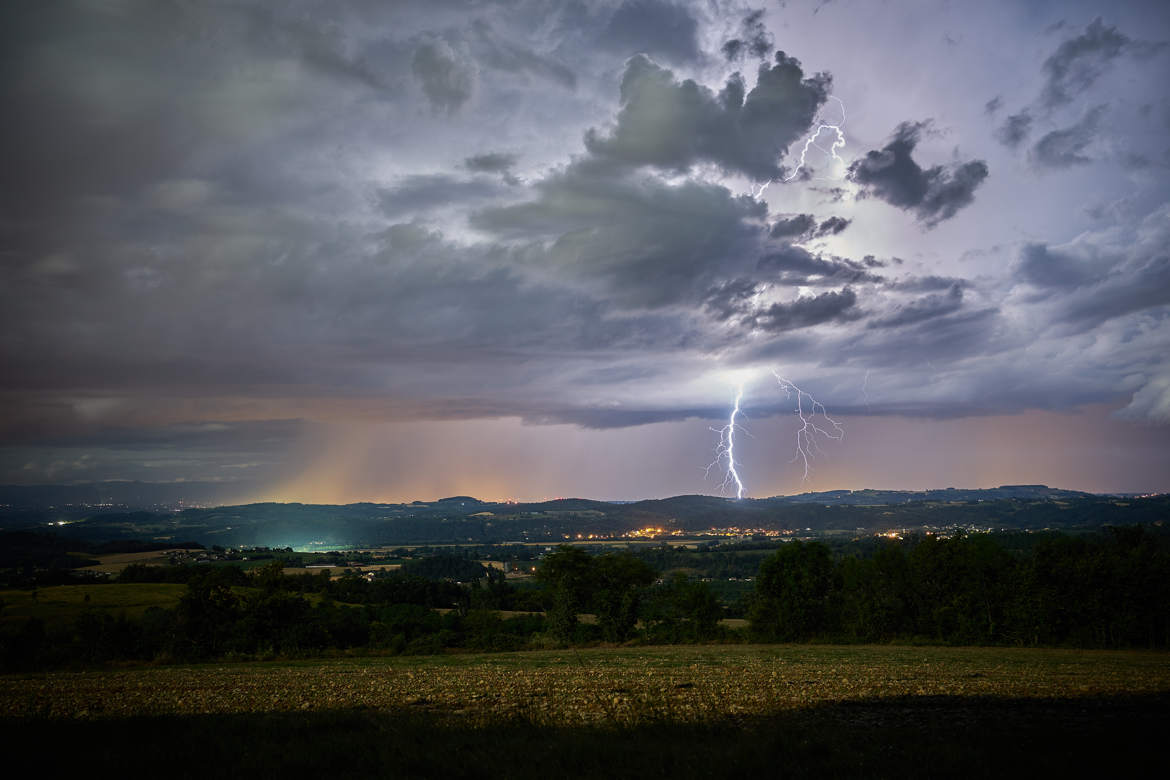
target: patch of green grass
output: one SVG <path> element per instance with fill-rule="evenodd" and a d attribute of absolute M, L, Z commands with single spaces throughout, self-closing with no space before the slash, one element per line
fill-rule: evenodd
<path fill-rule="evenodd" d="M 31 617 L 40 618 L 49 628 L 69 625 L 86 610 L 109 612 L 115 614 L 125 613 L 130 618 L 140 617 L 149 607 L 174 608 L 186 590 L 186 585 L 167 583 L 104 583 L 98 584 L 63 585 L 39 588 L 35 590 L 0 590 L 0 600 L 4 605 L 0 621 L 22 621 Z"/>

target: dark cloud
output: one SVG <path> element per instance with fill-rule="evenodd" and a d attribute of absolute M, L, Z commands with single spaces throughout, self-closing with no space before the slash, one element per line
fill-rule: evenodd
<path fill-rule="evenodd" d="M 796 241 L 811 236 L 817 225 L 816 218 L 810 214 L 798 214 L 788 217 L 782 217 L 773 224 L 770 231 L 771 237 L 779 239 L 790 239 Z"/>
<path fill-rule="evenodd" d="M 746 45 L 744 41 L 737 39 L 730 39 L 722 45 L 721 50 L 725 57 L 730 62 L 742 58 L 746 49 Z"/>
<path fill-rule="evenodd" d="M 927 295 L 905 304 L 899 305 L 889 314 L 870 320 L 870 327 L 881 328 L 895 328 L 918 323 L 954 313 L 961 308 L 963 301 L 962 285 L 954 283 L 946 293 Z"/>
<path fill-rule="evenodd" d="M 466 169 L 473 172 L 488 173 L 507 173 L 517 163 L 517 156 L 513 154 L 497 152 L 471 156 L 465 158 L 463 164 Z"/>
<path fill-rule="evenodd" d="M 21 421 L 5 415 L 0 418 L 0 427 L 6 443 L 36 443 L 53 447 L 91 447 L 102 446 L 124 450 L 154 450 L 167 449 L 189 451 L 231 450 L 245 443 L 252 451 L 263 450 L 274 456 L 288 447 L 305 424 L 300 420 L 214 420 L 195 422 L 152 422 L 147 415 L 138 418 L 128 414 L 113 426 L 87 420 L 73 405 L 51 400 L 39 409 L 23 409 L 36 416 L 35 425 L 20 425 Z"/>
<path fill-rule="evenodd" d="M 520 416 L 525 423 L 538 425 L 567 424 L 593 430 L 604 430 L 694 419 L 710 420 L 725 417 L 726 408 L 711 406 L 668 409 L 585 408 L 552 408 L 521 411 Z"/>
<path fill-rule="evenodd" d="M 264 49 L 275 49 L 287 52 L 294 52 L 307 67 L 328 78 L 338 81 L 352 81 L 380 91 L 388 89 L 393 81 L 391 68 L 384 61 L 386 52 L 354 50 L 337 25 L 322 25 L 308 16 L 290 15 L 264 3 L 247 4 L 242 2 L 231 9 L 243 24 L 242 32 L 248 44 Z M 197 23 L 198 16 L 188 11 L 188 21 Z"/>
<path fill-rule="evenodd" d="M 757 84 L 745 97 L 745 86 L 739 74 L 733 75 L 719 95 L 691 80 L 676 81 L 673 73 L 641 55 L 633 57 L 627 64 L 621 87 L 622 106 L 615 125 L 607 136 L 592 128 L 585 137 L 586 148 L 598 159 L 625 166 L 648 166 L 683 171 L 698 162 L 711 162 L 728 171 L 742 173 L 757 181 L 773 180 L 783 174 L 778 162 L 789 146 L 806 132 L 826 98 L 832 81 L 826 73 L 805 78 L 798 61 L 778 51 L 774 65 L 760 65 Z"/>
<path fill-rule="evenodd" d="M 422 42 L 415 48 L 411 63 L 412 72 L 422 88 L 424 93 L 433 106 L 449 113 L 458 109 L 470 99 L 474 90 L 476 78 L 474 66 L 467 60 L 456 53 L 446 41 L 437 38 Z"/>
<path fill-rule="evenodd" d="M 727 40 L 720 49 L 729 62 L 737 60 L 749 54 L 760 59 L 766 58 L 774 46 L 774 38 L 763 23 L 764 9 L 759 9 L 749 13 L 743 20 L 741 24 L 741 37 Z"/>
<path fill-rule="evenodd" d="M 862 361 L 868 365 L 877 363 L 902 367 L 924 364 L 928 361 L 952 360 L 957 355 L 968 357 L 984 355 L 996 350 L 995 339 L 1001 320 L 998 309 L 988 308 L 969 310 L 961 308 L 949 314 L 942 314 L 906 324 L 899 328 L 866 328 L 862 333 L 852 336 L 837 349 L 841 358 Z M 954 398 L 939 406 L 950 404 L 955 404 Z"/>
<path fill-rule="evenodd" d="M 837 291 L 829 291 L 813 296 L 802 296 L 791 302 L 775 302 L 765 305 L 759 303 L 760 298 L 768 289 L 767 285 L 748 279 L 735 279 L 711 289 L 704 300 L 704 307 L 717 321 L 724 322 L 733 320 L 750 329 L 776 333 L 812 327 L 831 322 L 844 322 L 857 319 L 862 315 L 857 306 L 857 295 L 850 287 Z"/>
<path fill-rule="evenodd" d="M 772 226 L 770 230 L 770 237 L 792 243 L 799 243 L 816 238 L 840 234 L 851 224 L 852 220 L 837 216 L 831 216 L 819 222 L 812 214 L 797 214 L 780 217 Z"/>
<path fill-rule="evenodd" d="M 508 190 L 497 179 L 481 176 L 470 178 L 441 174 L 418 174 L 404 177 L 390 187 L 377 190 L 376 197 L 377 205 L 386 216 L 395 217 L 455 204 L 469 204 L 498 197 Z"/>
<path fill-rule="evenodd" d="M 1082 34 L 1063 42 L 1042 66 L 1046 81 L 1039 100 L 1045 107 L 1054 108 L 1072 102 L 1075 96 L 1093 85 L 1132 42 L 1114 27 L 1105 25 L 1099 17 L 1088 25 Z"/>
<path fill-rule="evenodd" d="M 577 78 L 573 71 L 566 65 L 550 57 L 543 56 L 523 46 L 501 39 L 487 22 L 481 19 L 473 22 L 474 42 L 477 61 L 488 67 L 508 73 L 517 74 L 528 74 L 552 82 L 570 90 L 576 88 Z"/>
<path fill-rule="evenodd" d="M 925 292 L 951 289 L 957 287 L 962 288 L 970 284 L 967 280 L 955 277 L 946 276 L 928 275 L 929 276 L 911 277 L 897 280 L 888 284 L 890 288 L 902 291 Z"/>
<path fill-rule="evenodd" d="M 1093 161 L 1084 152 L 1095 141 L 1105 107 L 1101 105 L 1090 110 L 1076 123 L 1066 128 L 1052 131 L 1039 138 L 1029 151 L 1029 158 L 1035 164 L 1041 167 L 1058 169 L 1087 164 Z"/>
<path fill-rule="evenodd" d="M 719 321 L 726 321 L 734 317 L 742 316 L 749 308 L 748 304 L 754 298 L 765 288 L 762 284 L 750 279 L 736 279 L 724 283 L 710 290 L 705 297 L 703 303 L 707 310 Z"/>
<path fill-rule="evenodd" d="M 1119 163 L 1128 170 L 1134 171 L 1147 169 L 1155 166 L 1155 163 L 1146 155 L 1140 153 L 1129 151 L 1121 153 Z"/>
<path fill-rule="evenodd" d="M 831 216 L 821 222 L 816 231 L 816 236 L 820 237 L 830 235 L 837 235 L 841 233 L 851 224 L 852 220 L 837 216 Z"/>
<path fill-rule="evenodd" d="M 814 255 L 802 246 L 786 244 L 773 249 L 761 257 L 757 265 L 758 269 L 766 274 L 766 279 L 779 284 L 801 286 L 847 283 L 879 282 L 883 278 L 866 271 L 866 264 L 843 258 Z"/>
<path fill-rule="evenodd" d="M 1061 306 L 1060 321 L 1076 325 L 1078 332 L 1099 326 L 1103 322 L 1133 313 L 1170 306 L 1170 255 L 1163 251 L 1124 273 L 1113 274 L 1099 284 L 1079 290 L 1071 296 L 1068 302 Z"/>
<path fill-rule="evenodd" d="M 1003 144 L 1011 148 L 1016 148 L 1025 140 L 1030 133 L 1033 119 L 1029 111 L 1025 110 L 1017 114 L 1009 115 L 995 133 L 997 139 Z"/>
<path fill-rule="evenodd" d="M 987 114 L 995 114 L 1003 105 L 1003 101 L 1002 96 L 998 95 L 985 102 L 984 111 Z"/>
<path fill-rule="evenodd" d="M 1152 311 L 1157 319 L 1165 320 L 1165 311 L 1157 312 L 1170 303 L 1170 227 L 1170 207 L 1164 205 L 1147 216 L 1125 237 L 1107 229 L 1100 232 L 1083 234 L 1071 243 L 1055 247 L 1044 244 L 1029 244 L 1024 247 L 1014 271 L 1017 279 L 1037 289 L 1039 293 L 1029 300 L 1034 305 L 1051 307 L 1051 320 L 1072 328 L 1073 332 L 1082 332 L 1114 319 L 1139 312 Z"/>
<path fill-rule="evenodd" d="M 911 156 L 927 123 L 907 123 L 900 124 L 891 140 L 881 151 L 872 151 L 850 165 L 848 176 L 862 187 L 864 193 L 911 212 L 928 228 L 954 216 L 959 210 L 973 201 L 975 191 L 988 175 L 988 165 L 980 160 L 922 169 Z"/>
<path fill-rule="evenodd" d="M 1044 243 L 1029 243 L 1022 248 L 1016 268 L 1016 274 L 1022 280 L 1037 287 L 1070 289 L 1098 282 L 1103 278 L 1105 269 L 1091 259 L 1076 256 L 1072 252 L 1052 250 Z"/>
<path fill-rule="evenodd" d="M 778 333 L 833 322 L 844 322 L 859 318 L 861 313 L 856 309 L 857 297 L 853 290 L 847 287 L 839 291 L 828 291 L 815 296 L 803 296 L 789 303 L 774 303 L 749 317 L 746 322 L 753 328 L 772 333 Z"/>
<path fill-rule="evenodd" d="M 515 205 L 482 209 L 470 218 L 473 226 L 522 247 L 518 256 L 528 263 L 558 269 L 572 277 L 603 281 L 608 295 L 626 305 L 661 306 L 699 300 L 717 276 L 730 277 L 738 270 L 750 269 L 761 250 L 766 206 L 748 196 L 735 196 L 721 186 L 691 180 L 671 186 L 654 177 L 614 176 L 593 170 L 590 166 L 574 166 L 535 184 L 536 199 Z"/>
<path fill-rule="evenodd" d="M 602 38 L 601 45 L 622 55 L 643 53 L 662 58 L 675 63 L 684 63 L 699 59 L 698 22 L 687 7 L 664 0 L 625 0 L 610 19 Z"/>

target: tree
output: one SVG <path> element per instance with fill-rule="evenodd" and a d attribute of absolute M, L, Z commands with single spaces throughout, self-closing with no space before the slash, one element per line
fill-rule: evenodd
<path fill-rule="evenodd" d="M 787 641 L 812 638 L 828 630 L 828 605 L 832 584 L 833 569 L 829 548 L 822 543 L 795 541 L 785 544 L 763 562 L 760 567 L 753 604 L 749 614 L 753 634 L 762 640 Z"/>
<path fill-rule="evenodd" d="M 630 637 L 636 624 L 641 593 L 641 589 L 655 581 L 656 573 L 648 564 L 627 552 L 615 553 L 606 553 L 592 560 L 593 603 L 598 617 L 598 623 L 606 640 L 614 642 L 624 641 Z"/>
<path fill-rule="evenodd" d="M 550 594 L 547 616 L 550 630 L 556 638 L 563 642 L 571 642 L 578 623 L 578 614 L 591 595 L 593 583 L 591 557 L 581 549 L 567 545 L 561 545 L 544 558 L 536 574 L 537 580 L 545 584 Z"/>
<path fill-rule="evenodd" d="M 689 580 L 684 572 L 676 572 L 668 583 L 652 592 L 644 612 L 651 638 L 657 641 L 671 642 L 696 641 L 718 636 L 722 609 L 718 600 L 706 582 Z"/>
<path fill-rule="evenodd" d="M 258 569 L 254 575 L 256 583 L 265 594 L 270 594 L 285 587 L 285 582 L 283 574 L 284 564 L 282 560 L 274 560 Z"/>
<path fill-rule="evenodd" d="M 214 657 L 226 650 L 239 616 L 239 600 L 228 587 L 218 582 L 214 572 L 208 572 L 189 581 L 187 592 L 182 596 L 176 609 L 176 624 L 179 654 L 192 657 Z"/>

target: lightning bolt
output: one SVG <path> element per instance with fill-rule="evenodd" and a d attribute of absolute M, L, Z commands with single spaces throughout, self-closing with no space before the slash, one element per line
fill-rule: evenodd
<path fill-rule="evenodd" d="M 820 123 L 814 132 L 807 138 L 800 154 L 799 163 L 790 176 L 786 177 L 783 181 L 790 181 L 797 176 L 806 163 L 806 155 L 810 147 L 814 146 L 827 155 L 844 164 L 844 160 L 836 153 L 838 149 L 844 148 L 846 141 L 842 128 L 845 123 L 845 107 L 843 101 L 833 95 L 828 98 L 837 101 L 841 108 L 841 120 L 836 124 Z M 831 130 L 837 135 L 827 151 L 816 142 L 823 130 Z"/>
<path fill-rule="evenodd" d="M 810 474 L 810 460 L 817 454 L 822 452 L 818 443 L 818 435 L 827 439 L 842 440 L 845 432 L 841 425 L 827 415 L 825 407 L 808 392 L 803 390 L 773 370 L 773 374 L 788 399 L 795 393 L 796 397 L 796 407 L 795 412 L 801 423 L 796 433 L 796 453 L 792 462 L 801 461 L 804 469 L 802 482 L 807 481 Z M 825 423 L 818 424 L 818 416 L 831 427 L 821 427 Z M 806 399 L 809 406 L 807 412 L 805 407 Z"/>
<path fill-rule="evenodd" d="M 727 465 L 723 480 L 719 487 L 721 494 L 734 484 L 736 489 L 736 499 L 742 499 L 744 491 L 744 486 L 737 472 L 734 454 L 734 436 L 737 429 L 747 433 L 735 421 L 740 412 L 740 404 L 743 393 L 743 386 L 739 384 L 735 397 L 728 424 L 719 429 L 711 428 L 712 431 L 719 434 L 719 442 L 716 448 L 716 458 L 706 468 L 705 474 L 709 476 L 711 470 L 726 458 Z"/>
<path fill-rule="evenodd" d="M 844 165 L 845 161 L 837 154 L 838 150 L 844 148 L 847 143 L 842 129 L 845 125 L 845 105 L 840 98 L 830 95 L 827 99 L 836 101 L 840 105 L 841 113 L 841 119 L 835 124 L 831 124 L 820 121 L 813 132 L 808 136 L 800 153 L 799 162 L 791 174 L 781 181 L 788 182 L 796 178 L 806 163 L 806 156 L 810 148 L 814 147 L 826 155 Z M 821 146 L 817 141 L 822 132 L 827 130 L 836 135 L 828 149 Z M 767 189 L 773 180 L 769 180 L 761 185 L 758 191 L 753 191 L 753 197 L 758 199 Z M 818 115 L 817 120 L 823 119 Z"/>

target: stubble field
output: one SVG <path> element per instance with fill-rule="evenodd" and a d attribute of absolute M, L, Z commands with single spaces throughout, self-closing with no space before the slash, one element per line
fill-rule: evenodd
<path fill-rule="evenodd" d="M 151 761 L 223 759 L 228 776 L 278 776 L 278 771 L 343 765 L 391 776 L 494 776 L 485 767 L 512 765 L 506 776 L 589 775 L 617 772 L 631 776 L 742 776 L 784 763 L 782 775 L 977 776 L 1058 768 L 1153 771 L 1164 761 L 1154 747 L 1170 721 L 1170 657 L 1165 653 L 885 646 L 727 646 L 607 648 L 502 654 L 336 659 L 301 662 L 196 665 L 10 675 L 0 678 L 0 724 L 7 740 L 67 739 L 85 750 L 50 757 L 50 765 L 62 770 L 86 768 L 81 758 L 149 766 Z M 198 776 L 193 764 L 178 762 L 176 776 Z"/>
<path fill-rule="evenodd" d="M 757 646 L 727 645 L 573 650 L 494 654 L 340 659 L 300 662 L 218 664 L 17 675 L 0 678 L 0 712 L 4 717 L 77 718 L 274 712 L 360 708 L 387 710 L 411 708 L 476 724 L 514 717 L 550 725 L 623 724 L 662 720 L 701 722 L 730 716 L 767 714 L 828 703 L 902 697 L 1077 698 L 1170 692 L 1170 657 L 1162 653 L 984 648 L 934 648 L 883 646 Z"/>

